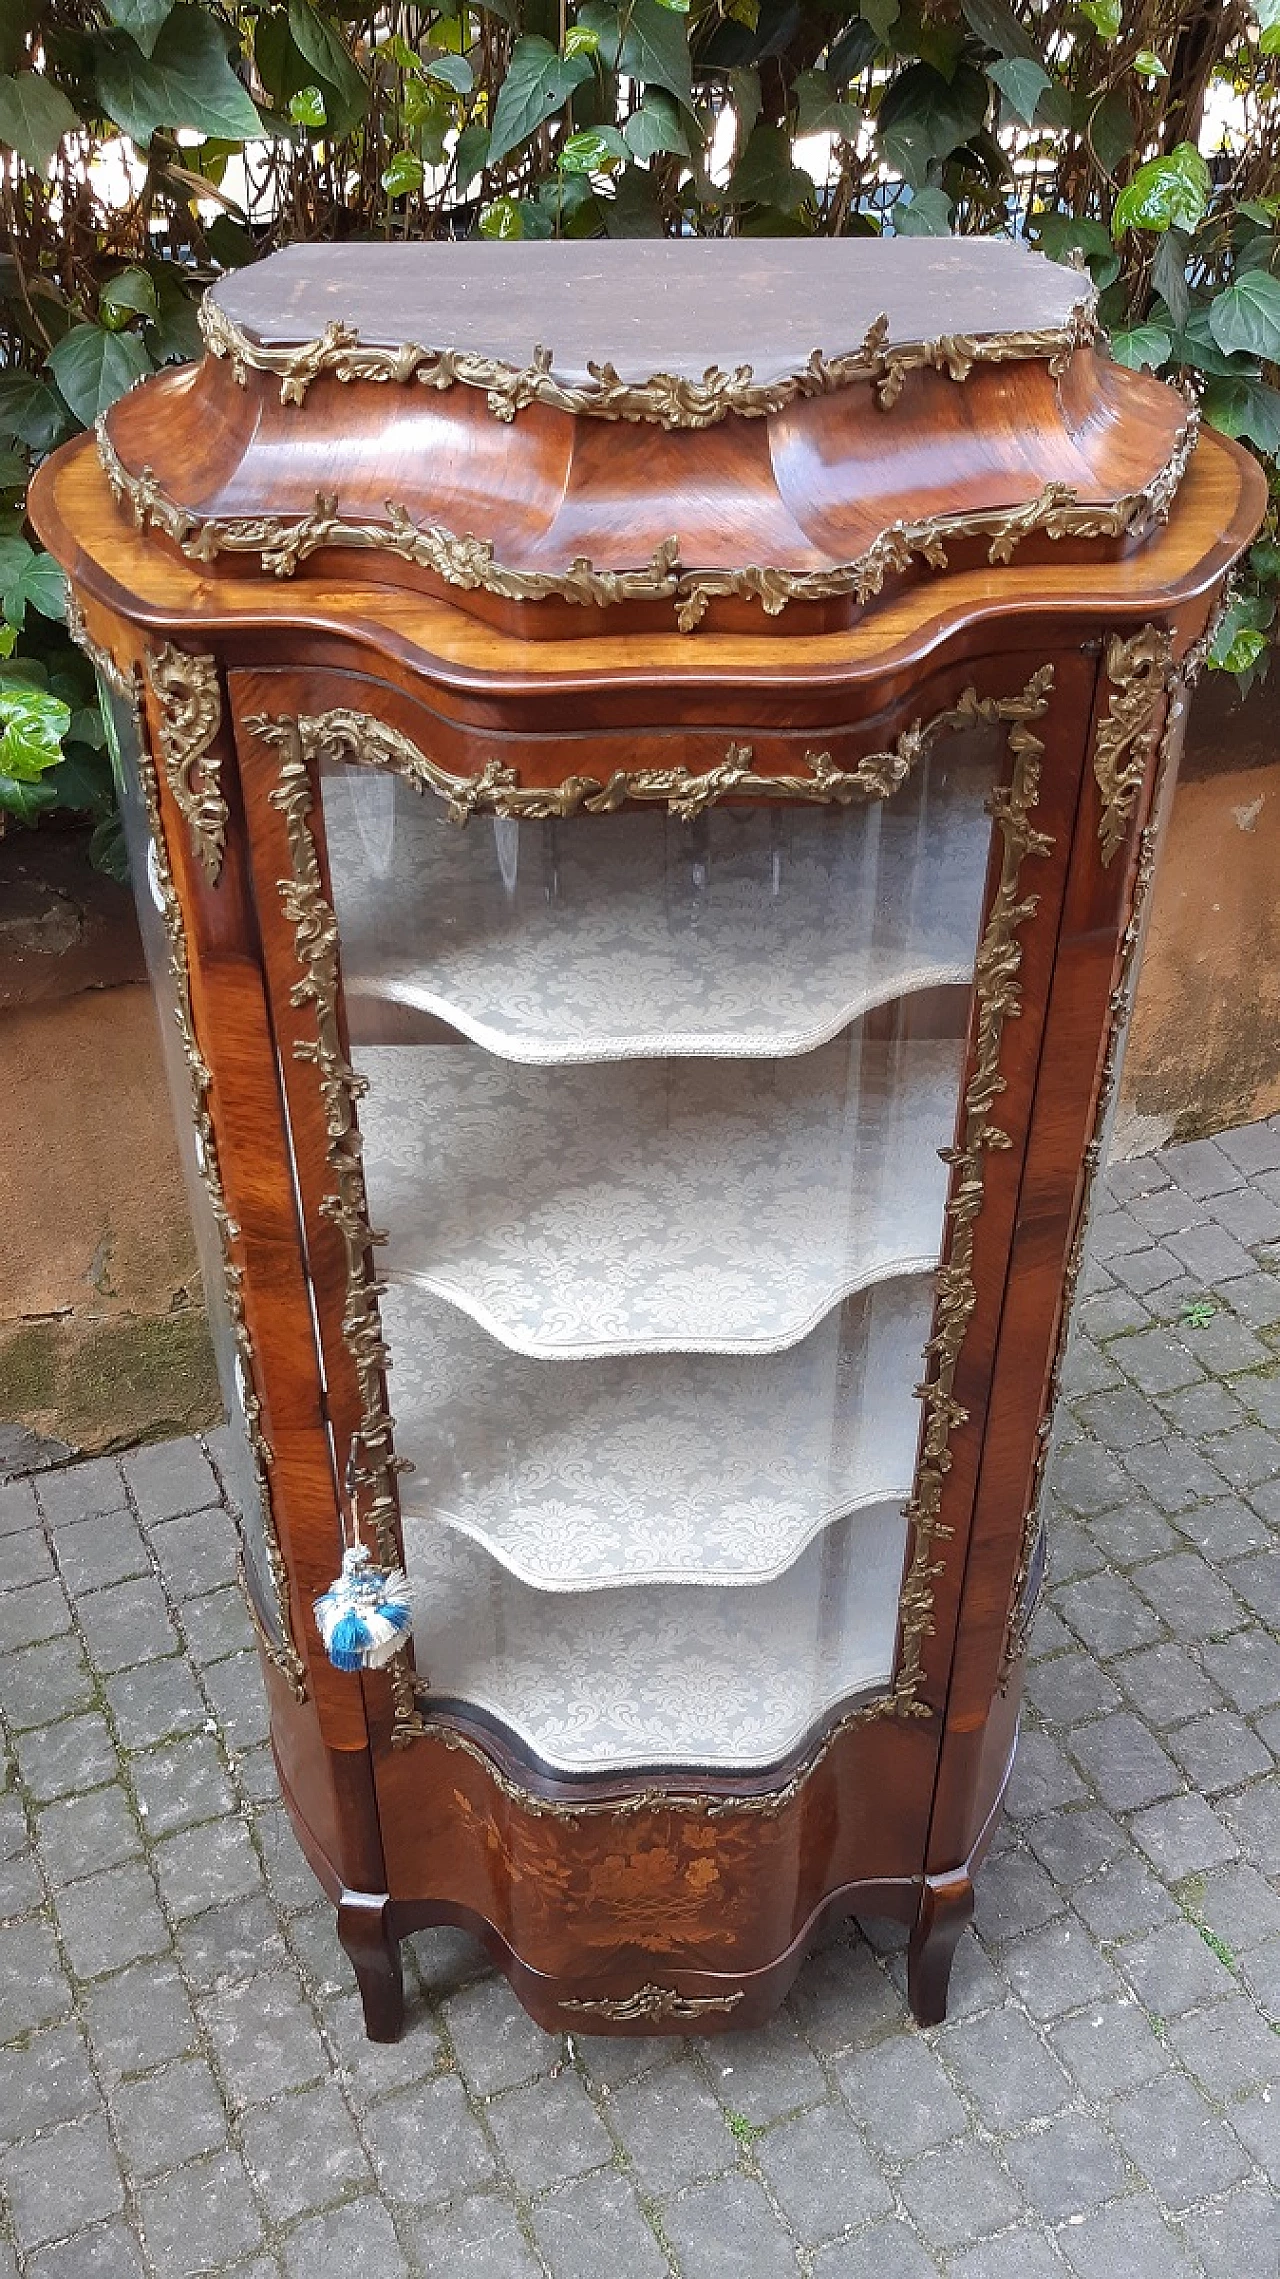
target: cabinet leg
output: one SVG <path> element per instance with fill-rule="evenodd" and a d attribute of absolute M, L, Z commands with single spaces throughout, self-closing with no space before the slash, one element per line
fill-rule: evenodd
<path fill-rule="evenodd" d="M 921 2026 L 937 2025 L 945 2018 L 952 1965 L 958 1940 L 973 1916 L 974 1888 L 968 1872 L 960 1870 L 948 1875 L 925 1879 L 908 1953 L 908 1995 L 914 2017 Z"/>
<path fill-rule="evenodd" d="M 404 2016 L 404 1993 L 400 1943 L 390 1929 L 388 1910 L 390 1903 L 386 1895 L 346 1891 L 339 1903 L 337 1922 L 339 1939 L 355 1971 L 362 2002 L 367 2038 L 377 2042 L 395 2042 L 401 2032 Z"/>

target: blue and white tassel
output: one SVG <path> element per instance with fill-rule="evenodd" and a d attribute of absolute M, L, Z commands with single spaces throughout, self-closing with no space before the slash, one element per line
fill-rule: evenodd
<path fill-rule="evenodd" d="M 341 1574 L 313 1604 L 320 1635 L 332 1664 L 345 1673 L 384 1666 L 407 1641 L 413 1625 L 408 1581 L 402 1570 L 386 1570 L 376 1564 L 364 1544 L 358 1541 L 344 1549 Z"/>

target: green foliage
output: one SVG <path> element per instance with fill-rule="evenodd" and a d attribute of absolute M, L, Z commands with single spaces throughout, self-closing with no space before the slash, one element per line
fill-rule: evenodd
<path fill-rule="evenodd" d="M 451 235 L 509 239 L 765 233 L 1023 234 L 1052 260 L 1082 260 L 1098 290 L 1118 361 L 1196 386 L 1207 421 L 1263 457 L 1280 492 L 1280 0 L 804 0 L 388 0 L 5 0 L 0 9 L 0 136 L 6 252 L 0 259 L 0 691 L 23 691 L 47 725 L 67 712 L 56 764 L 0 778 L 0 809 L 30 819 L 54 801 L 91 819 L 97 860 L 120 863 L 92 681 L 60 622 L 61 580 L 22 527 L 22 496 L 32 465 L 156 367 L 200 353 L 195 306 L 211 278 L 295 238 Z M 1274 631 L 1280 543 L 1275 504 L 1212 661 L 1247 675 L 1266 667 Z M 1201 124 L 1235 106 L 1224 152 Z"/>

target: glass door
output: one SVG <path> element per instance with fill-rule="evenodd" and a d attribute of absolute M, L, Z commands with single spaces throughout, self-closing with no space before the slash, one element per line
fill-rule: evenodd
<path fill-rule="evenodd" d="M 719 805 L 690 822 L 649 809 L 547 822 L 473 818 L 464 830 L 403 777 L 330 758 L 321 773 L 323 816 L 336 914 L 370 1212 L 388 1238 L 378 1255 L 407 1561 L 416 1589 L 415 1652 L 431 1709 L 465 1708 L 530 1762 L 561 1775 L 627 1775 L 658 1767 L 756 1775 L 793 1757 L 831 1718 L 893 1686 L 926 1346 L 930 1335 L 991 837 L 988 800 L 1002 760 L 1001 732 L 981 726 L 934 741 L 898 792 L 845 807 Z"/>

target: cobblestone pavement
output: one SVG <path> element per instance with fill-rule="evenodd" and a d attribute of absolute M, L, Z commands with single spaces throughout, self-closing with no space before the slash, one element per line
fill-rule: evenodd
<path fill-rule="evenodd" d="M 10 1767 L 0 1812 L 0 2279 L 183 2279 L 214 2270 L 244 2279 L 662 2279 L 1049 2279 L 1276 2279 L 1280 2263 L 1280 1559 L 1280 1119 L 1115 1169 L 1101 1200 L 1053 1468 L 1055 1578 L 1034 1639 L 1029 1705 L 1006 1825 L 981 1882 L 976 1930 L 959 1950 L 949 2023 L 922 2034 L 904 2010 L 902 1937 L 888 1925 L 840 1929 L 808 1963 L 783 2016 L 765 2032 L 707 2042 L 554 2040 L 533 2027 L 466 1937 L 441 1931 L 413 1941 L 411 2023 L 397 2048 L 368 2046 L 330 1918 L 277 1806 L 257 1672 L 216 1472 L 218 1434 L 53 1470 L 0 1487 L 0 1700 Z"/>

